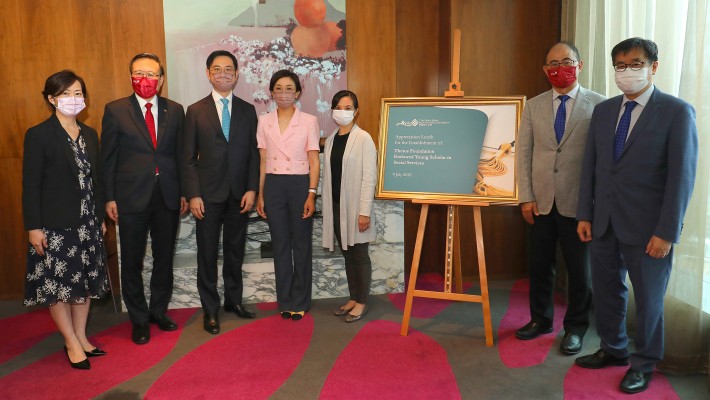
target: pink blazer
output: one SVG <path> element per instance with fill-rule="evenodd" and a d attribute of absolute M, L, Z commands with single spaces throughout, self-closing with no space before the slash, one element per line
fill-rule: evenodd
<path fill-rule="evenodd" d="M 313 150 L 318 151 L 320 134 L 319 125 L 315 116 L 302 112 L 297 107 L 286 131 L 282 134 L 279 129 L 277 110 L 259 116 L 257 131 L 257 148 L 266 150 L 266 174 L 304 175 L 309 173 L 309 166 L 307 151 Z"/>

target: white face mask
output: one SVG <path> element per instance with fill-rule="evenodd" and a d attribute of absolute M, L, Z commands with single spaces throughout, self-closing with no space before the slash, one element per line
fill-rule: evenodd
<path fill-rule="evenodd" d="M 354 118 L 355 110 L 335 110 L 335 108 L 332 112 L 332 116 L 335 122 L 340 126 L 346 126 L 352 122 Z"/>
<path fill-rule="evenodd" d="M 60 98 L 55 98 L 56 102 L 55 106 L 60 113 L 68 117 L 73 117 L 77 115 L 86 107 L 84 97 L 58 97 Z"/>
<path fill-rule="evenodd" d="M 628 95 L 638 93 L 649 84 L 648 72 L 650 67 L 644 67 L 637 71 L 634 71 L 629 68 L 621 72 L 617 71 L 615 73 L 615 81 L 618 88 L 624 93 Z"/>

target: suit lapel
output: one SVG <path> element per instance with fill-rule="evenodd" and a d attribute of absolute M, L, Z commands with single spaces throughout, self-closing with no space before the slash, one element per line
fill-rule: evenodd
<path fill-rule="evenodd" d="M 230 142 L 232 137 L 238 134 L 237 129 L 238 122 L 243 116 L 243 109 L 237 105 L 237 98 L 234 94 L 232 97 L 232 110 L 230 118 Z"/>
<path fill-rule="evenodd" d="M 202 105 L 204 108 L 205 115 L 210 124 L 214 130 L 215 134 L 219 139 L 217 139 L 227 143 L 226 139 L 222 130 L 221 124 L 217 110 L 217 106 L 211 93 L 207 97 L 202 100 Z M 231 122 L 230 124 L 230 135 L 231 133 Z M 232 121 L 233 119 L 229 120 Z"/>
<path fill-rule="evenodd" d="M 150 146 L 152 149 L 153 147 L 152 140 L 148 131 L 144 116 L 140 106 L 134 94 L 128 97 L 128 105 L 127 103 L 128 113 L 130 114 L 134 121 L 138 130 Z M 159 126 L 160 128 L 160 121 Z"/>
<path fill-rule="evenodd" d="M 288 130 L 283 134 L 281 134 L 279 125 L 278 120 L 278 115 L 276 110 L 266 115 L 263 120 L 270 126 L 267 130 L 266 129 L 268 136 L 269 134 L 278 149 L 284 154 L 289 154 L 286 150 L 285 143 L 286 135 L 290 129 L 290 124 Z"/>
<path fill-rule="evenodd" d="M 54 137 L 60 145 L 63 153 L 76 177 L 79 173 L 79 168 L 76 163 L 75 156 L 74 152 L 71 147 L 68 140 L 69 136 L 68 135 L 55 115 L 53 115 L 52 118 Z"/>
<path fill-rule="evenodd" d="M 646 126 L 649 123 L 653 116 L 657 114 L 659 106 L 658 101 L 658 97 L 660 97 L 660 91 L 654 87 L 654 91 L 645 107 L 644 107 L 626 141 L 620 157 L 621 158 L 627 150 L 633 143 L 640 133 L 646 130 Z"/>
<path fill-rule="evenodd" d="M 556 139 L 554 128 L 554 117 L 552 107 L 554 92 L 551 90 L 546 93 L 545 100 L 540 105 L 541 109 L 536 113 L 532 113 L 540 116 L 545 126 L 550 128 L 545 131 L 549 132 L 546 140 L 549 140 L 555 147 L 558 146 Z"/>
<path fill-rule="evenodd" d="M 167 100 L 161 97 L 158 97 L 158 108 L 157 112 L 158 122 L 158 130 L 156 133 L 157 146 L 159 147 L 163 141 L 165 132 L 167 131 L 166 127 L 167 115 L 168 112 L 167 107 Z"/>
<path fill-rule="evenodd" d="M 576 125 L 582 118 L 584 112 L 588 107 L 590 100 L 585 91 L 580 87 L 577 93 L 577 97 L 574 102 L 573 107 L 570 114 L 569 119 L 566 123 L 565 130 L 563 137 L 560 143 L 561 146 L 570 136 Z"/>

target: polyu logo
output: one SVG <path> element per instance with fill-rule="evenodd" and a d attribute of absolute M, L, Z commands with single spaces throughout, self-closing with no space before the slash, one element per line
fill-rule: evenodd
<path fill-rule="evenodd" d="M 412 119 L 412 120 L 408 122 L 403 120 L 400 122 L 395 125 L 397 126 L 410 126 L 415 127 L 419 125 L 419 121 L 416 119 Z"/>

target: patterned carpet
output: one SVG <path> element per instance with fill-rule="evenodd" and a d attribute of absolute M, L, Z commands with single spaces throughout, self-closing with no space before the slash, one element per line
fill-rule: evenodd
<path fill-rule="evenodd" d="M 60 335 L 56 332 L 46 309 L 23 309 L 18 302 L 2 302 L 0 308 L 0 399 L 267 399 L 704 399 L 708 398 L 707 377 L 667 377 L 656 371 L 648 391 L 630 397 L 617 389 L 626 367 L 587 371 L 574 365 L 573 359 L 558 352 L 563 304 L 558 304 L 554 333 L 526 342 L 515 339 L 512 332 L 527 321 L 527 281 L 491 282 L 490 288 L 495 347 L 486 347 L 480 305 L 428 299 L 415 299 L 408 337 L 399 336 L 404 295 L 372 296 L 368 315 L 361 321 L 349 325 L 331 313 L 344 299 L 317 300 L 302 321 L 282 320 L 273 304 L 250 305 L 258 314 L 257 320 L 242 320 L 231 314 L 221 314 L 222 332 L 212 336 L 202 330 L 202 311 L 195 309 L 170 310 L 170 315 L 181 327 L 175 332 L 163 332 L 151 325 L 151 342 L 139 347 L 130 341 L 130 324 L 125 313 L 117 316 L 108 302 L 97 302 L 92 307 L 90 326 L 93 343 L 110 353 L 106 357 L 91 358 L 92 370 L 82 371 L 69 368 Z M 421 275 L 418 284 L 419 289 L 436 290 L 444 285 L 436 275 Z M 592 329 L 585 338 L 583 353 L 595 352 L 599 342 Z M 464 288 L 467 293 L 479 293 L 479 287 L 469 284 Z"/>

